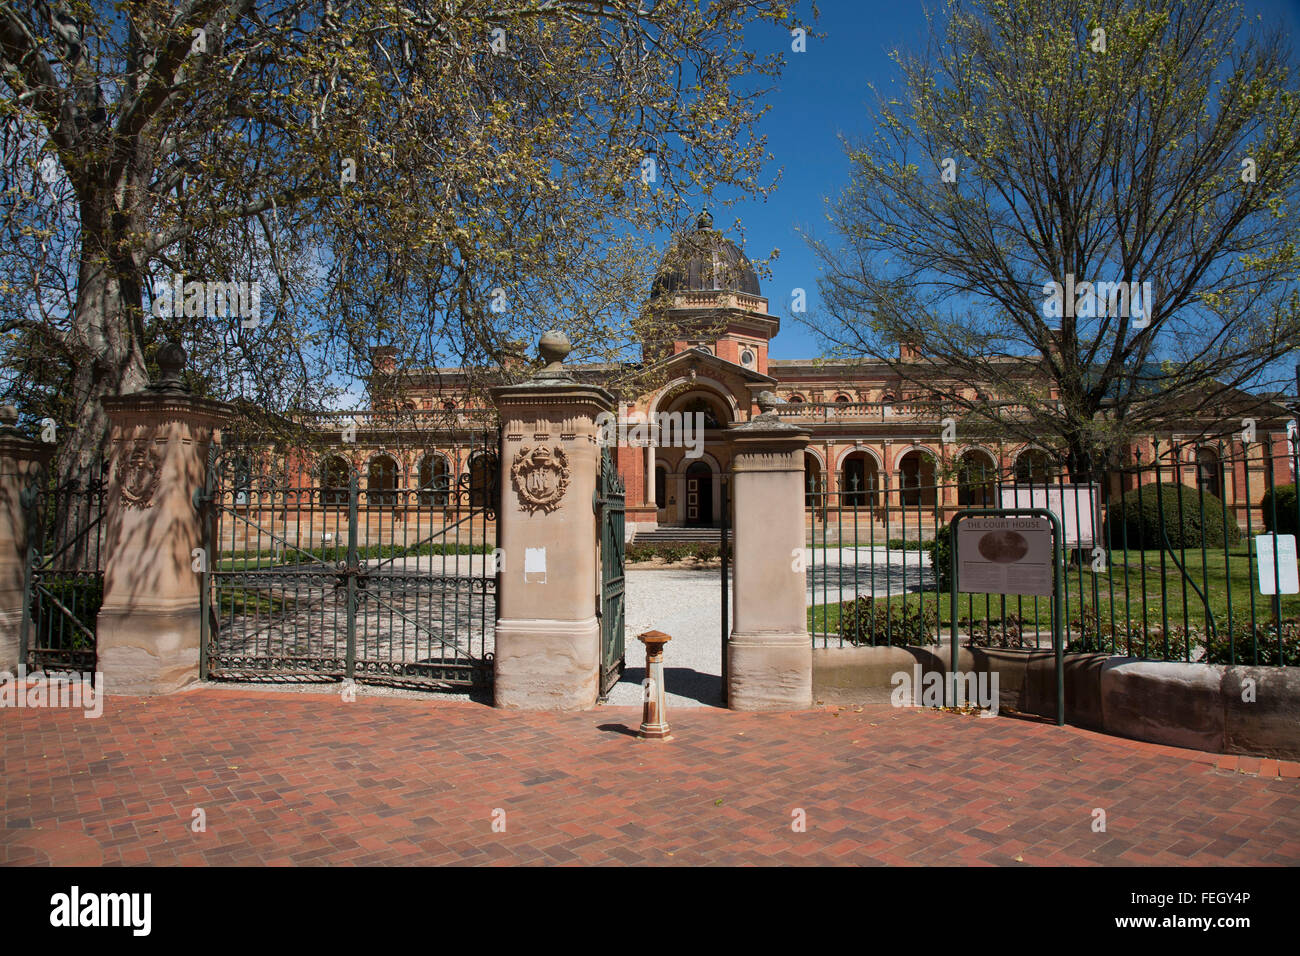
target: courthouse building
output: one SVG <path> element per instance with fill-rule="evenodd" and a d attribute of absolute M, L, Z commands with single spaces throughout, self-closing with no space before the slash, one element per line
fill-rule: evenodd
<path fill-rule="evenodd" d="M 885 363 L 771 359 L 770 344 L 782 326 L 743 251 L 713 228 L 706 212 L 693 230 L 678 237 L 654 284 L 654 302 L 669 302 L 666 327 L 681 330 L 668 342 L 643 343 L 642 365 L 653 370 L 655 386 L 644 395 L 625 397 L 627 417 L 644 420 L 665 412 L 701 415 L 705 425 L 703 455 L 691 458 L 683 447 L 618 447 L 616 460 L 625 484 L 628 535 L 665 528 L 716 527 L 721 520 L 722 478 L 730 468 L 725 429 L 758 413 L 758 395 L 772 391 L 781 401 L 776 413 L 813 433 L 805 458 L 810 501 L 821 491 L 836 510 L 857 509 L 863 522 L 875 521 L 884 502 L 944 516 L 957 506 L 996 504 L 978 476 L 1002 475 L 1024 482 L 1054 480 L 1046 450 L 1016 439 L 942 442 L 942 413 Z M 368 493 L 370 504 L 442 504 L 448 487 L 465 489 L 478 500 L 498 466 L 490 441 L 493 413 L 467 397 L 467 378 L 460 369 L 401 369 L 393 349 L 375 349 L 371 395 L 401 393 L 381 411 L 342 412 L 310 417 L 321 438 L 296 451 L 298 480 L 315 488 L 321 505 L 342 504 L 352 475 Z M 1144 462 L 1179 445 L 1179 481 L 1223 499 L 1244 525 L 1246 504 L 1257 504 L 1265 486 L 1262 464 L 1249 464 L 1240 437 L 1197 440 L 1205 430 L 1198 422 L 1181 422 L 1136 444 Z M 1273 475 L 1276 482 L 1292 481 L 1287 427 L 1292 414 L 1279 403 L 1274 416 L 1257 420 L 1257 438 L 1288 470 Z M 611 378 L 611 365 L 569 365 L 577 378 L 601 383 Z M 354 422 L 353 440 L 342 442 L 338 436 Z M 904 347 L 899 359 L 920 358 Z M 977 399 L 977 384 L 970 384 L 967 397 Z M 1260 444 L 1250 455 L 1264 460 Z"/>

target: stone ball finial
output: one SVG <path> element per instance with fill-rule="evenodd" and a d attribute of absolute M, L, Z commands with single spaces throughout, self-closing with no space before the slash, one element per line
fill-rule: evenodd
<path fill-rule="evenodd" d="M 774 392 L 767 390 L 763 390 L 758 395 L 756 401 L 760 409 L 760 413 L 767 414 L 773 412 L 781 402 Z"/>
<path fill-rule="evenodd" d="M 571 342 L 566 334 L 562 331 L 553 329 L 548 331 L 541 336 L 538 348 L 540 356 L 549 364 L 543 369 L 543 373 L 556 373 L 562 371 L 562 363 L 572 350 Z"/>
<path fill-rule="evenodd" d="M 152 391 L 185 393 L 189 391 L 182 378 L 182 372 L 188 357 L 180 343 L 173 340 L 168 342 L 159 348 L 156 354 L 156 359 L 161 374 L 158 382 L 149 386 Z"/>
<path fill-rule="evenodd" d="M 0 405 L 0 426 L 13 428 L 18 420 L 18 411 L 15 406 L 6 404 L 7 405 Z"/>

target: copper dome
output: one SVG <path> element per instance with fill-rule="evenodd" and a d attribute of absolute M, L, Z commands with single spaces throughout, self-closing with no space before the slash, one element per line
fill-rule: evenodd
<path fill-rule="evenodd" d="M 694 231 L 678 237 L 674 240 L 653 283 L 652 296 L 681 291 L 733 291 L 757 296 L 761 295 L 758 279 L 752 264 L 738 247 L 714 228 L 711 214 L 706 209 L 699 217 Z"/>

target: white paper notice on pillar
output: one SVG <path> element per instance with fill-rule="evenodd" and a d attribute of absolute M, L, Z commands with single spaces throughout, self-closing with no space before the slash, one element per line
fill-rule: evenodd
<path fill-rule="evenodd" d="M 1049 596 L 1053 593 L 1054 577 L 1051 521 L 1044 517 L 965 518 L 957 524 L 958 590 L 964 593 L 985 593 L 1019 595 Z"/>
<path fill-rule="evenodd" d="M 546 548 L 529 548 L 525 549 L 524 571 L 525 583 L 546 583 L 547 562 L 546 557 Z"/>
<path fill-rule="evenodd" d="M 1256 558 L 1258 569 L 1259 590 L 1263 595 L 1300 593 L 1300 574 L 1297 569 L 1297 556 L 1296 535 L 1281 535 L 1261 534 L 1255 537 Z M 1276 570 L 1275 565 L 1275 545 L 1276 549 Z"/>

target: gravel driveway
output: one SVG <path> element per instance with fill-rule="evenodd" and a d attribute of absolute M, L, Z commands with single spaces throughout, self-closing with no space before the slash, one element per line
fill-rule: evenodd
<path fill-rule="evenodd" d="M 608 701 L 612 705 L 640 705 L 645 674 L 645 647 L 636 637 L 647 630 L 659 630 L 671 635 L 672 641 L 665 646 L 665 681 L 669 719 L 675 706 L 721 706 L 720 572 L 716 570 L 639 570 L 632 568 L 627 571 L 625 618 L 625 671 L 621 682 L 611 690 Z"/>
<path fill-rule="evenodd" d="M 612 705 L 640 705 L 642 698 L 641 684 L 645 676 L 645 651 L 637 635 L 649 630 L 661 630 L 673 638 L 665 648 L 665 679 L 669 714 L 677 706 L 721 706 L 720 574 L 718 570 L 657 570 L 629 568 L 627 572 L 626 599 L 625 673 L 621 682 L 612 689 L 607 702 Z M 863 548 L 819 550 L 815 557 L 805 554 L 808 567 L 807 605 L 832 603 L 874 593 L 881 596 L 934 588 L 926 553 Z"/>

